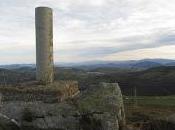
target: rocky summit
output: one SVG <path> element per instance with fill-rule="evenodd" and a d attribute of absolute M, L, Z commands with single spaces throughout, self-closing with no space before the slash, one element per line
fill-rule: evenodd
<path fill-rule="evenodd" d="M 68 82 L 63 85 L 62 89 L 58 91 L 57 87 L 59 88 L 60 84 L 55 85 L 42 90 L 47 90 L 45 91 L 40 91 L 39 87 L 34 89 L 34 87 L 28 91 L 21 87 L 14 88 L 10 87 L 7 89 L 2 89 L 1 93 L 0 126 L 0 130 L 16 130 L 20 129 L 25 130 L 122 130 L 125 125 L 125 118 L 123 102 L 121 91 L 117 83 L 100 83 L 98 87 L 93 89 L 93 90 L 80 93 L 79 92 L 77 85 L 74 81 L 74 85 L 69 85 L 72 83 Z M 30 100 L 29 95 L 33 96 L 32 100 Z M 61 98 L 61 100 L 54 100 L 56 99 L 60 99 L 60 96 L 65 98 Z M 20 92 L 20 91 L 25 92 L 25 94 Z M 35 96 L 36 94 L 41 96 Z M 69 94 L 65 93 L 69 92 Z"/>

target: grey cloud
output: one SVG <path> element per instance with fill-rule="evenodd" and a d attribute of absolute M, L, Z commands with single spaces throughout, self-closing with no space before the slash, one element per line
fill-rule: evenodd
<path fill-rule="evenodd" d="M 94 47 L 79 49 L 72 50 L 68 51 L 62 50 L 57 50 L 56 53 L 63 54 L 67 54 L 79 56 L 92 57 L 96 56 L 97 57 L 105 56 L 116 53 L 127 51 L 131 51 L 141 49 L 153 48 L 170 45 L 174 44 L 175 46 L 175 34 L 169 34 L 162 36 L 162 35 L 155 40 L 153 40 L 150 42 L 143 44 L 142 45 L 142 40 L 144 41 L 146 39 L 142 39 L 144 38 L 144 36 L 138 36 L 130 37 L 122 39 L 110 39 L 106 40 L 106 39 L 97 41 L 99 40 L 94 41 L 94 42 L 106 42 L 110 44 L 111 44 L 111 42 L 120 44 L 120 46 L 116 47 Z M 93 42 L 93 41 L 94 40 L 88 40 L 86 41 L 72 41 L 69 43 L 68 41 L 68 44 L 72 44 L 72 43 L 76 45 L 76 44 L 85 43 L 85 44 L 89 42 Z"/>
<path fill-rule="evenodd" d="M 175 21 L 175 15 L 172 13 L 174 11 L 174 6 L 169 6 L 165 7 L 162 3 L 166 2 L 168 6 L 169 5 L 174 5 L 174 3 L 169 3 L 164 0 L 157 1 L 157 9 L 151 1 L 145 0 L 140 1 L 120 0 L 104 0 L 105 4 L 100 5 L 96 6 L 89 2 L 89 1 L 93 2 L 94 0 L 83 1 L 79 0 L 0 0 L 0 28 L 1 28 L 0 32 L 2 39 L 0 39 L 0 44 L 5 45 L 3 44 L 9 45 L 10 51 L 13 51 L 13 53 L 9 53 L 5 51 L 0 51 L 0 56 L 11 55 L 33 55 L 34 52 L 27 48 L 23 50 L 17 48 L 13 49 L 13 47 L 10 48 L 10 44 L 15 45 L 19 42 L 30 45 L 35 43 L 34 20 L 34 8 L 37 6 L 51 6 L 54 10 L 54 19 L 56 25 L 54 29 L 55 31 L 55 38 L 59 41 L 64 41 L 57 44 L 66 44 L 66 47 L 73 46 L 75 43 L 75 46 L 81 46 L 76 49 L 66 48 L 59 49 L 59 48 L 55 51 L 56 55 L 60 55 L 64 56 L 69 55 L 74 55 L 78 57 L 84 56 L 85 57 L 101 57 L 112 54 L 120 52 L 129 51 L 140 49 L 149 48 L 154 48 L 167 45 L 174 45 L 175 37 L 173 24 Z M 83 24 L 72 28 L 68 25 L 72 25 L 71 21 L 78 20 L 83 22 Z M 61 40 L 60 36 L 64 36 Z M 88 43 L 92 46 L 87 46 Z M 170 9 L 172 12 L 168 12 Z M 155 31 L 160 30 L 157 32 Z"/>
<path fill-rule="evenodd" d="M 166 35 L 159 38 L 158 41 L 160 44 L 174 44 L 175 46 L 175 34 L 169 34 L 171 35 Z"/>

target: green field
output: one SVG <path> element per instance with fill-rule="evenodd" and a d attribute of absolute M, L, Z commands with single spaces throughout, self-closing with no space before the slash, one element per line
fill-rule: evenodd
<path fill-rule="evenodd" d="M 124 96 L 124 101 L 126 105 L 135 105 L 133 104 L 140 106 L 150 106 L 154 107 L 152 106 L 157 107 L 175 107 L 175 96 L 139 96 L 135 98 L 135 97 Z"/>
<path fill-rule="evenodd" d="M 124 96 L 124 101 L 126 117 L 128 124 L 131 124 L 140 122 L 144 122 L 146 120 L 155 119 L 159 119 L 166 120 L 167 118 L 168 117 L 175 113 L 175 96 L 139 96 L 136 98 L 129 96 Z"/>

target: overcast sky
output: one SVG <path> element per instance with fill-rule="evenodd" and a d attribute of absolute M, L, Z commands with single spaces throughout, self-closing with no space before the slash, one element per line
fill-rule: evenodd
<path fill-rule="evenodd" d="M 23 63 L 35 63 L 35 27 L 34 22 L 35 7 L 40 6 L 47 6 L 53 8 L 54 14 L 54 54 L 55 62 L 75 62 L 95 60 L 130 60 L 148 58 L 162 58 L 175 59 L 175 0 L 0 0 L 0 64 Z"/>

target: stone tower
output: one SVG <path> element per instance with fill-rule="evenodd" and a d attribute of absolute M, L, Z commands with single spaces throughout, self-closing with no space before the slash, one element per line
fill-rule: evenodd
<path fill-rule="evenodd" d="M 35 13 L 36 37 L 36 80 L 43 84 L 47 84 L 52 83 L 54 79 L 53 66 L 54 66 L 53 59 L 53 18 L 52 9 L 47 7 L 38 7 L 35 9 Z"/>

